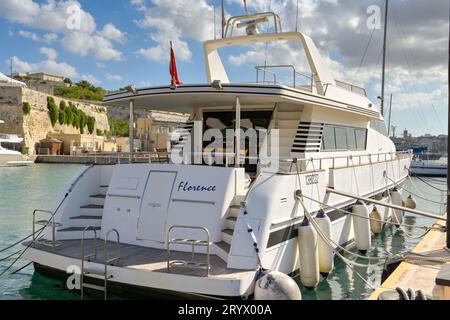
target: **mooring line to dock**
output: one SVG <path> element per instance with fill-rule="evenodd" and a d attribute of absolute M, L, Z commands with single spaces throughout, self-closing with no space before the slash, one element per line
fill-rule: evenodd
<path fill-rule="evenodd" d="M 413 192 L 412 192 L 394 181 L 387 176 L 385 177 L 392 182 L 399 188 L 416 197 L 428 202 L 440 205 L 443 205 L 447 203 L 445 202 L 440 202 L 428 199 L 423 196 L 418 195 Z M 412 182 L 411 179 L 410 181 Z M 417 189 L 416 186 L 415 188 Z"/>
<path fill-rule="evenodd" d="M 376 204 L 380 206 L 388 207 L 394 209 L 408 212 L 421 216 L 434 219 L 443 221 L 447 221 L 446 217 L 418 210 L 408 208 L 396 205 L 389 203 L 384 203 L 380 201 L 361 196 L 357 196 L 346 192 L 340 191 L 330 188 L 326 188 L 327 192 L 330 193 L 334 193 L 345 197 L 357 199 L 366 202 Z"/>
<path fill-rule="evenodd" d="M 5 261 L 9 259 L 17 254 L 21 252 L 21 250 L 18 251 L 6 257 L 2 258 L 0 258 L 0 262 Z"/>
<path fill-rule="evenodd" d="M 330 205 L 321 202 L 317 200 L 304 195 L 301 196 L 315 202 L 327 208 L 339 211 L 344 214 L 349 215 L 356 216 L 356 217 L 383 223 L 386 224 L 394 225 L 398 226 L 398 223 L 393 222 L 389 221 L 385 221 L 378 219 L 369 217 L 365 217 L 346 210 Z M 403 224 L 399 224 L 407 228 L 413 228 L 427 230 L 427 232 L 431 230 L 439 230 L 444 232 L 445 231 L 445 227 L 438 227 L 418 226 L 401 223 Z"/>
<path fill-rule="evenodd" d="M 12 248 L 20 244 L 29 238 L 33 236 L 33 233 L 24 238 L 11 245 L 7 246 L 7 247 L 0 250 L 0 253 L 7 251 L 7 250 Z M 36 231 L 37 232 L 38 232 L 44 229 L 46 227 L 42 227 L 42 228 Z"/>
<path fill-rule="evenodd" d="M 0 273 L 0 278 L 4 276 L 8 270 L 10 270 L 15 264 L 31 246 L 33 243 L 33 241 L 31 241 L 21 252 L 19 256 L 15 258 L 13 262 L 4 270 Z M 47 224 L 47 225 L 40 229 L 41 230 L 37 233 L 36 238 L 41 234 L 50 222 L 50 219 Z M 14 274 L 14 271 L 13 273 L 10 274 Z"/>
<path fill-rule="evenodd" d="M 443 193 L 447 193 L 448 191 L 449 190 L 444 190 L 440 189 L 435 186 L 434 186 L 420 177 L 421 176 L 416 175 L 412 175 L 410 171 L 409 173 L 412 177 L 413 176 L 422 182 L 430 187 L 439 191 Z"/>

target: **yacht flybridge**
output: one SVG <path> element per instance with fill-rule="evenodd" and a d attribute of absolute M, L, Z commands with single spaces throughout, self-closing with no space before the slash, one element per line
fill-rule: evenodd
<path fill-rule="evenodd" d="M 282 31 L 279 17 L 272 12 L 230 18 L 225 38 L 204 42 L 207 83 L 132 89 L 109 94 L 105 99 L 106 105 L 190 113 L 191 117 L 177 136 L 169 164 L 149 163 L 88 166 L 80 171 L 67 185 L 52 211 L 44 212 L 51 220 L 40 220 L 41 210 L 34 213 L 33 226 L 45 225 L 41 235 L 37 234 L 25 254 L 38 271 L 53 274 L 77 273 L 81 275 L 80 289 L 146 289 L 193 296 L 202 295 L 231 298 L 252 296 L 260 269 L 267 269 L 298 277 L 307 288 L 317 286 L 319 272 L 325 276 L 331 271 L 334 249 L 355 246 L 362 252 L 369 250 L 371 234 L 377 232 L 368 221 L 369 212 L 376 213 L 380 220 L 401 223 L 403 212 L 362 202 L 358 198 L 371 199 L 382 204 L 401 204 L 401 196 L 397 190 L 407 177 L 412 154 L 397 152 L 387 133 L 382 115 L 367 97 L 364 89 L 336 80 L 311 39 L 303 33 Z M 218 52 L 222 47 L 294 40 L 305 52 L 311 75 L 308 79 L 291 65 L 256 66 L 258 75 L 255 83 L 231 83 Z M 328 238 L 307 237 L 302 230 L 321 219 L 329 222 Z M 291 83 L 282 85 L 276 75 L 280 69 L 289 70 Z M 257 26 L 262 22 L 273 22 L 272 32 L 260 33 Z M 246 35 L 235 35 L 245 27 Z"/>

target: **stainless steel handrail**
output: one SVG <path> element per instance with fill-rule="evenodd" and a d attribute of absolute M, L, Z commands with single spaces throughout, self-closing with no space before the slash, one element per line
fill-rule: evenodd
<path fill-rule="evenodd" d="M 269 73 L 273 74 L 275 77 L 275 84 L 277 83 L 276 80 L 276 74 L 265 69 L 280 68 L 288 68 L 292 69 L 293 79 L 292 87 L 296 89 L 297 79 L 297 75 L 305 78 L 309 80 L 310 80 L 311 92 L 314 85 L 314 79 L 313 75 L 309 76 L 301 73 L 296 70 L 294 65 L 289 65 L 285 64 L 287 65 L 272 65 L 258 66 L 254 66 L 257 71 L 257 76 L 256 83 L 259 83 L 259 74 L 258 70 Z"/>
<path fill-rule="evenodd" d="M 210 270 L 210 248 L 211 244 L 210 237 L 210 233 L 208 229 L 204 227 L 193 226 L 179 225 L 172 225 L 168 230 L 166 238 L 167 242 L 167 266 L 168 272 L 171 272 L 171 266 L 174 264 L 186 266 L 187 265 L 200 268 L 205 268 L 206 272 L 205 276 L 208 277 Z M 191 262 L 184 261 L 178 260 L 171 262 L 170 259 L 170 244 L 188 245 L 192 245 L 192 253 Z M 173 229 L 185 229 L 200 230 L 205 232 L 206 236 L 206 240 L 184 239 L 176 239 L 178 238 L 171 239 L 170 235 Z M 206 246 L 206 264 L 202 263 L 196 263 L 194 259 L 195 259 L 195 246 Z"/>
<path fill-rule="evenodd" d="M 33 243 L 38 243 L 42 245 L 48 246 L 48 244 L 44 242 L 39 242 L 39 239 L 36 239 L 36 224 L 39 224 L 45 226 L 42 228 L 46 228 L 51 222 L 52 232 L 52 236 L 51 245 L 55 251 L 56 246 L 61 244 L 58 242 L 56 242 L 56 228 L 57 226 L 61 226 L 61 224 L 57 223 L 55 223 L 55 215 L 53 212 L 46 210 L 35 209 L 33 212 L 33 223 L 32 227 Z M 41 213 L 48 214 L 51 216 L 49 220 L 41 221 L 36 221 L 36 215 L 37 213 Z"/>
<path fill-rule="evenodd" d="M 256 72 L 256 83 L 259 83 L 259 71 L 262 71 L 264 76 L 263 77 L 263 82 L 261 83 L 266 83 L 265 76 L 266 72 L 267 73 L 273 76 L 274 80 L 273 83 L 276 84 L 277 84 L 277 78 L 276 73 L 263 69 L 266 67 L 262 66 L 255 66 Z"/>
<path fill-rule="evenodd" d="M 108 275 L 108 265 L 112 265 L 120 259 L 120 237 L 119 233 L 117 229 L 112 229 L 107 232 L 107 233 L 105 237 L 104 248 L 104 298 L 106 301 L 107 297 L 107 281 L 113 277 Z M 109 252 L 108 239 L 109 235 L 114 232 L 116 235 L 116 256 L 115 258 L 109 259 Z"/>
<path fill-rule="evenodd" d="M 81 289 L 80 287 L 81 293 L 81 299 L 83 299 L 84 293 L 84 285 L 83 287 L 84 279 L 84 264 L 85 259 L 96 258 L 97 256 L 97 232 L 95 228 L 91 226 L 87 226 L 83 231 L 82 233 L 81 242 L 81 273 L 80 278 Z M 88 231 L 93 231 L 94 233 L 94 253 L 89 255 L 85 255 L 85 250 L 84 243 L 85 233 Z"/>

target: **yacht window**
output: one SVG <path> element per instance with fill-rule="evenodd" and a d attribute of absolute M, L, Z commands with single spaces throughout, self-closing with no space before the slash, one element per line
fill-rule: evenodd
<path fill-rule="evenodd" d="M 365 150 L 367 142 L 367 130 L 358 128 L 346 127 L 342 127 L 329 125 L 325 125 L 322 138 L 322 151 L 350 150 L 356 151 L 357 150 Z"/>
<path fill-rule="evenodd" d="M 346 128 L 341 127 L 337 127 L 335 128 L 336 142 L 336 146 L 337 150 L 346 150 L 348 149 L 347 144 L 347 133 Z"/>
<path fill-rule="evenodd" d="M 355 133 L 356 130 L 353 128 L 347 128 L 347 133 L 348 149 L 351 150 L 355 150 L 357 149 L 357 145 Z"/>
<path fill-rule="evenodd" d="M 378 120 L 376 121 L 371 121 L 370 123 L 370 127 L 376 131 L 387 137 L 388 137 L 388 134 L 386 126 L 384 121 Z"/>
<path fill-rule="evenodd" d="M 356 140 L 357 150 L 365 150 L 366 148 L 367 134 L 367 130 L 360 129 L 356 129 L 355 132 L 356 136 Z"/>
<path fill-rule="evenodd" d="M 336 149 L 336 145 L 335 136 L 334 127 L 329 126 L 325 126 L 323 134 L 322 145 L 323 150 L 334 150 Z"/>

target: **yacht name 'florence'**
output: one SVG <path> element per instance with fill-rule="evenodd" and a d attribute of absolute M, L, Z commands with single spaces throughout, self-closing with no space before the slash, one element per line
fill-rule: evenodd
<path fill-rule="evenodd" d="M 183 181 L 181 181 L 178 186 L 178 191 L 189 192 L 205 192 L 203 191 L 209 192 L 213 192 L 217 190 L 216 186 L 211 185 L 211 186 L 194 185 L 190 185 L 189 182 Z"/>

